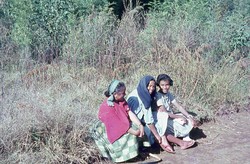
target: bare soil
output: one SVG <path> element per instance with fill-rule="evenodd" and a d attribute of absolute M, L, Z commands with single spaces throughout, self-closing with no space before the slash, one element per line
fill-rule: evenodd
<path fill-rule="evenodd" d="M 196 144 L 192 147 L 186 150 L 182 150 L 177 146 L 173 146 L 177 154 L 172 154 L 156 149 L 152 152 L 162 159 L 160 162 L 154 162 L 157 160 L 153 157 L 149 157 L 145 159 L 141 158 L 129 163 L 138 163 L 145 164 L 151 163 L 174 164 L 233 164 L 237 163 L 244 164 L 250 164 L 250 111 L 241 111 L 243 112 L 231 114 L 224 116 L 216 118 L 216 121 L 211 121 L 207 123 L 204 123 L 200 126 L 192 131 L 191 138 L 196 139 Z"/>

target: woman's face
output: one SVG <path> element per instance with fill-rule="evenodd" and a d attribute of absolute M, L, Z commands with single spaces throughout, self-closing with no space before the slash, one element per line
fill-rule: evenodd
<path fill-rule="evenodd" d="M 170 82 L 167 80 L 161 80 L 159 84 L 159 86 L 161 90 L 163 93 L 167 93 L 169 91 L 170 87 Z"/>
<path fill-rule="evenodd" d="M 155 81 L 151 80 L 149 83 L 148 87 L 147 88 L 150 94 L 152 94 L 154 92 L 156 84 L 155 85 Z"/>
<path fill-rule="evenodd" d="M 118 101 L 124 101 L 125 99 L 124 98 L 126 94 L 126 87 L 121 87 L 123 88 L 120 88 L 119 92 L 115 92 L 114 95 L 115 100 Z"/>

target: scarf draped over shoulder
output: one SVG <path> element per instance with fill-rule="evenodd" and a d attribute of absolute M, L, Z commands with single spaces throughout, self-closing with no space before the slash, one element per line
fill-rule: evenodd
<path fill-rule="evenodd" d="M 115 142 L 117 140 L 123 135 L 127 132 L 130 127 L 130 122 L 128 117 L 128 113 L 129 109 L 127 102 L 125 101 L 117 103 L 115 102 L 112 104 L 115 106 L 110 106 L 107 104 L 107 100 L 104 100 L 104 101 L 101 105 L 99 110 L 98 117 L 105 125 L 108 139 L 110 142 L 111 143 Z"/>

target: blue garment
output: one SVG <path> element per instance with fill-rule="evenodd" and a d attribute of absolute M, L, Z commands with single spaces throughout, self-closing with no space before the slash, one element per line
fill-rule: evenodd
<path fill-rule="evenodd" d="M 147 125 L 147 124 L 151 124 L 154 123 L 154 120 L 151 107 L 150 106 L 147 110 L 145 107 L 143 103 L 138 94 L 137 90 L 135 89 L 129 94 L 127 98 L 127 102 L 131 111 L 136 115 L 141 122 L 146 124 L 145 128 L 144 129 L 146 135 L 151 145 L 152 144 L 154 143 L 154 137 Z"/>
<path fill-rule="evenodd" d="M 148 87 L 149 84 L 151 80 L 155 81 L 154 77 L 147 75 L 148 76 L 144 76 L 140 81 L 137 88 L 138 94 L 138 95 L 143 103 L 146 109 L 150 108 L 151 106 L 151 104 L 155 95 L 156 91 L 154 89 L 154 91 L 150 96 L 150 94 L 147 87 Z"/>
<path fill-rule="evenodd" d="M 148 75 L 143 77 L 142 77 L 136 89 L 129 94 L 127 100 L 127 102 L 129 106 L 131 111 L 135 113 L 138 118 L 142 123 L 146 124 L 145 128 L 144 129 L 145 133 L 147 136 L 150 143 L 151 144 L 155 143 L 154 142 L 154 137 L 149 128 L 148 125 L 154 123 L 154 120 L 151 107 L 152 107 L 152 104 L 155 97 L 156 91 L 154 90 L 155 91 L 151 94 L 149 93 L 148 88 L 150 81 L 155 81 L 154 77 Z"/>
<path fill-rule="evenodd" d="M 154 121 L 151 107 L 150 106 L 147 110 L 143 103 L 139 96 L 138 97 L 138 93 L 137 90 L 133 90 L 128 96 L 127 98 L 127 102 L 131 111 L 139 118 L 137 119 L 140 119 L 143 123 L 150 124 L 154 123 Z"/>

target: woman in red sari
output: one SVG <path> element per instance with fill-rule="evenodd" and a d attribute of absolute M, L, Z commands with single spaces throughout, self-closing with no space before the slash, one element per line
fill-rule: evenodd
<path fill-rule="evenodd" d="M 144 134 L 144 129 L 140 121 L 136 116 L 129 108 L 127 103 L 124 97 L 126 94 L 126 88 L 124 83 L 117 80 L 113 80 L 109 86 L 108 89 L 105 93 L 106 98 L 100 106 L 99 110 L 98 115 L 99 120 L 95 126 L 93 136 L 96 143 L 103 156 L 110 159 L 114 162 L 122 162 L 126 161 L 135 157 L 139 154 L 138 149 L 138 144 L 137 137 L 142 137 Z"/>

